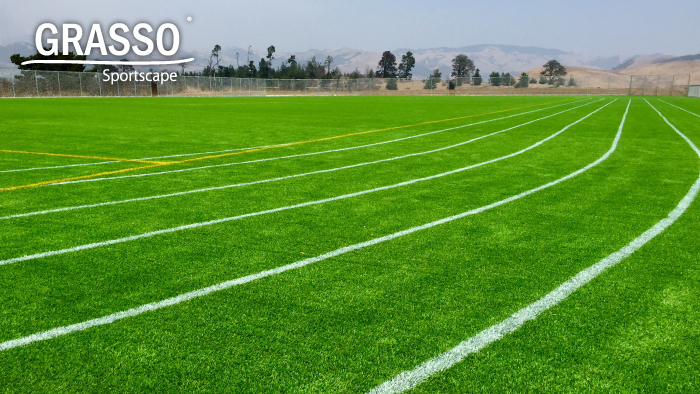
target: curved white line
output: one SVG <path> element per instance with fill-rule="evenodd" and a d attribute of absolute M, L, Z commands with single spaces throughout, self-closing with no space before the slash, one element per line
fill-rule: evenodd
<path fill-rule="evenodd" d="M 316 171 L 249 182 L 213 187 L 192 190 L 145 197 L 76 206 L 59 208 L 11 215 L 0 217 L 0 220 L 12 219 L 74 210 L 91 208 L 164 198 L 167 198 L 203 192 L 213 191 L 279 181 L 313 175 L 317 174 L 326 173 L 349 169 L 386 162 L 438 152 L 458 147 L 521 127 L 565 113 L 584 106 L 591 104 L 596 102 L 592 102 L 586 104 L 530 121 L 505 129 L 445 147 L 421 152 L 351 165 Z"/>
<path fill-rule="evenodd" d="M 376 146 L 403 141 L 449 131 L 501 120 L 524 115 L 566 105 L 572 103 L 566 103 L 550 107 L 512 115 L 508 116 L 455 127 L 420 134 L 387 141 L 357 146 L 317 152 L 268 158 L 241 162 L 228 163 L 166 171 L 110 177 L 85 179 L 80 180 L 56 183 L 44 186 L 56 186 L 70 184 L 111 180 L 144 177 L 159 175 L 192 171 L 206 169 L 256 163 L 286 159 L 340 152 Z M 574 108 L 577 108 L 604 100 L 600 99 Z"/>
<path fill-rule="evenodd" d="M 0 351 L 28 345 L 35 342 L 44 341 L 99 326 L 110 324 L 119 320 L 175 305 L 233 287 L 309 265 L 331 258 L 375 245 L 466 217 L 478 214 L 522 198 L 555 185 L 572 178 L 594 167 L 606 159 L 615 149 L 619 136 L 619 132 L 611 149 L 602 157 L 593 163 L 575 172 L 557 180 L 500 201 L 456 215 L 360 243 L 351 245 L 314 257 L 298 261 L 294 263 L 242 277 L 186 293 L 160 301 L 142 305 L 138 307 L 75 324 L 56 328 L 0 343 Z"/>
<path fill-rule="evenodd" d="M 194 57 L 185 59 L 168 61 L 110 61 L 88 60 L 80 61 L 82 60 L 32 60 L 23 62 L 21 65 L 39 64 L 85 64 L 92 65 L 96 64 L 107 65 L 135 65 L 139 66 L 144 65 L 171 65 L 185 63 L 195 61 Z"/>
<path fill-rule="evenodd" d="M 542 140 L 526 148 L 514 153 L 494 159 L 476 164 L 427 177 L 415 179 L 395 184 L 324 199 L 318 200 L 282 207 L 203 222 L 169 228 L 116 239 L 82 245 L 74 247 L 22 256 L 4 260 L 0 260 L 0 266 L 26 261 L 102 247 L 151 237 L 164 234 L 202 227 L 278 212 L 304 207 L 323 204 L 329 202 L 355 197 L 375 192 L 397 188 L 454 174 L 510 158 L 526 152 L 552 139 L 616 101 L 616 99 L 567 126 L 561 130 Z"/>
<path fill-rule="evenodd" d="M 697 117 L 700 117 L 700 115 L 697 114 L 683 108 L 670 103 L 660 99 L 658 100 L 660 101 L 671 106 L 686 112 Z"/>
<path fill-rule="evenodd" d="M 287 143 L 272 145 L 241 148 L 229 149 L 217 151 L 203 152 L 180 154 L 153 157 L 134 159 L 135 160 L 149 160 L 179 157 L 192 156 L 239 151 L 253 149 L 268 148 L 287 145 Z M 25 168 L 0 171 L 0 173 L 6 173 L 28 171 L 51 169 L 67 168 L 71 167 L 97 165 L 112 163 L 117 163 L 117 161 L 107 161 L 103 162 L 98 162 L 78 164 L 45 167 Z M 519 116 L 527 114 L 546 110 L 582 101 L 586 101 L 591 99 L 582 99 L 536 110 L 530 111 L 492 120 L 490 121 L 495 121 L 504 119 L 515 116 Z M 409 138 L 414 138 L 436 133 L 434 132 L 418 135 Z M 400 141 L 404 139 L 385 141 L 384 143 L 390 143 Z M 352 147 L 351 149 L 363 148 L 367 146 L 360 146 L 356 148 Z M 316 154 L 325 153 L 331 153 L 329 152 L 320 152 Z M 437 132 L 447 131 L 445 130 L 439 130 Z M 98 180 L 103 180 L 106 178 L 99 178 Z M 108 178 L 111 179 L 122 179 L 120 178 Z M 239 165 L 244 163 L 235 163 Z"/>
<path fill-rule="evenodd" d="M 475 353 L 492 343 L 515 331 L 529 321 L 534 319 L 543 312 L 558 304 L 575 291 L 583 286 L 639 249 L 675 222 L 687 209 L 696 197 L 700 188 L 700 176 L 673 211 L 667 216 L 621 249 L 609 255 L 594 265 L 587 268 L 570 279 L 545 296 L 515 313 L 505 320 L 482 331 L 446 352 L 427 361 L 412 370 L 401 373 L 392 379 L 369 391 L 370 394 L 388 394 L 401 393 L 415 387 L 433 375 L 451 367 L 458 363 L 470 354 Z M 693 142 L 682 133 L 673 125 L 655 108 L 647 101 L 650 106 L 662 117 L 671 128 L 686 141 L 700 158 L 700 152 Z M 614 144 L 617 144 L 625 119 L 624 117 Z"/>

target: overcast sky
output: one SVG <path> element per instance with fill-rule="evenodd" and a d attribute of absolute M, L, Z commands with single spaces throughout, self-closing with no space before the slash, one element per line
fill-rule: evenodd
<path fill-rule="evenodd" d="M 171 0 L 165 1 L 123 0 L 115 2 L 60 0 L 0 0 L 0 44 L 32 40 L 37 26 L 43 22 L 65 23 L 74 22 L 88 27 L 93 22 L 101 23 L 105 32 L 112 23 L 119 21 L 132 26 L 138 22 L 148 22 L 155 27 L 166 21 L 174 22 L 180 29 L 182 50 L 208 50 L 215 44 L 262 50 L 273 43 L 279 51 L 303 51 L 309 49 L 336 49 L 347 47 L 376 51 L 401 48 L 456 47 L 479 44 L 504 44 L 553 48 L 588 55 L 612 56 L 661 53 L 675 55 L 700 54 L 698 21 L 700 17 L 700 0 L 667 0 L 662 2 L 647 0 L 569 0 L 563 1 L 541 0 L 519 1 L 506 0 L 483 2 L 434 0 L 429 2 L 412 0 L 392 1 L 355 0 L 351 1 L 315 0 L 286 1 L 278 0 L 215 1 Z M 192 22 L 185 21 L 189 15 L 193 18 Z"/>

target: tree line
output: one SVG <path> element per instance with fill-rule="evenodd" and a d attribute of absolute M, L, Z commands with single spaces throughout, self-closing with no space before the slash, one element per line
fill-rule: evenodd
<path fill-rule="evenodd" d="M 257 64 L 249 59 L 243 66 L 239 62 L 239 53 L 235 56 L 237 65 L 220 66 L 222 58 L 222 47 L 217 44 L 212 50 L 205 67 L 200 71 L 186 71 L 187 64 L 180 64 L 180 74 L 190 76 L 277 79 L 338 79 L 383 78 L 388 79 L 387 90 L 398 90 L 396 79 L 411 80 L 416 61 L 414 55 L 409 51 L 402 55 L 400 61 L 389 51 L 384 51 L 375 69 L 368 67 L 363 72 L 358 69 L 344 73 L 337 66 L 333 67 L 334 61 L 333 56 L 328 56 L 320 62 L 315 56 L 305 62 L 299 62 L 294 54 L 285 60 L 275 69 L 272 65 L 277 50 L 273 44 L 267 48 L 267 55 L 261 58 Z M 489 77 L 490 86 L 511 86 L 522 88 L 537 83 L 558 86 L 577 86 L 573 77 L 566 81 L 563 77 L 567 75 L 567 69 L 556 60 L 551 60 L 544 65 L 539 81 L 523 73 L 515 79 L 510 73 L 492 72 Z M 67 55 L 43 55 L 38 53 L 25 57 L 15 54 L 10 57 L 11 62 L 23 70 L 36 70 L 86 72 L 119 71 L 126 72 L 135 71 L 131 65 L 97 65 L 89 69 L 80 64 L 39 64 L 21 65 L 24 61 L 35 60 L 86 60 L 85 56 L 75 55 L 72 51 Z M 479 70 L 467 55 L 459 54 L 452 61 L 452 72 L 445 82 L 451 90 L 471 79 L 471 84 L 478 86 L 484 82 Z M 442 80 L 442 72 L 436 68 L 425 81 L 424 89 L 435 89 Z"/>

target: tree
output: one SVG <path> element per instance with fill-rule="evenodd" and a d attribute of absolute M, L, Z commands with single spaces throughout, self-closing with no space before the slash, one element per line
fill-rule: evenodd
<path fill-rule="evenodd" d="M 569 80 L 568 85 L 570 87 L 576 87 L 577 85 L 575 80 L 572 76 Z"/>
<path fill-rule="evenodd" d="M 413 55 L 410 51 L 403 55 L 400 63 L 398 67 L 399 77 L 410 80 L 412 77 L 411 71 L 415 66 L 415 59 Z"/>
<path fill-rule="evenodd" d="M 296 64 L 297 64 L 295 55 L 291 55 L 289 59 L 287 61 L 290 65 L 291 66 L 296 66 Z"/>
<path fill-rule="evenodd" d="M 513 78 L 510 73 L 501 73 L 500 84 L 503 86 L 510 86 L 515 85 L 516 81 Z"/>
<path fill-rule="evenodd" d="M 567 75 L 567 69 L 556 60 L 551 60 L 544 65 L 543 64 L 544 70 L 540 74 L 544 76 L 551 77 L 561 77 Z"/>
<path fill-rule="evenodd" d="M 324 65 L 327 71 L 327 75 L 329 75 L 330 77 L 331 71 L 333 60 L 333 56 L 332 58 L 329 54 L 324 62 Z"/>
<path fill-rule="evenodd" d="M 259 62 L 258 71 L 259 69 L 259 77 L 262 78 L 268 78 L 270 69 L 269 64 L 265 59 L 266 58 L 261 58 Z"/>
<path fill-rule="evenodd" d="M 36 64 L 22 65 L 23 62 L 35 60 L 86 60 L 86 56 L 75 55 L 73 52 L 69 52 L 67 56 L 62 54 L 45 56 L 37 52 L 35 55 L 24 57 L 20 56 L 20 54 L 14 54 L 10 56 L 10 60 L 13 64 L 17 65 L 19 69 L 24 70 L 64 71 L 83 72 L 86 66 L 79 64 Z M 48 51 L 48 47 L 43 49 Z"/>
<path fill-rule="evenodd" d="M 426 89 L 433 90 L 437 88 L 437 84 L 441 81 L 442 73 L 438 70 L 440 69 L 435 69 L 428 79 L 427 78 L 425 82 L 424 89 Z"/>
<path fill-rule="evenodd" d="M 451 76 L 457 78 L 468 78 L 475 69 L 475 66 L 472 60 L 465 55 L 461 54 L 455 57 L 452 61 L 452 65 L 453 71 Z"/>
<path fill-rule="evenodd" d="M 515 88 L 525 88 L 529 87 L 530 80 L 529 75 L 523 72 L 519 77 L 518 83 L 515 86 Z"/>
<path fill-rule="evenodd" d="M 480 70 L 477 68 L 474 74 L 473 83 L 476 86 L 480 86 L 482 83 L 482 78 L 480 74 Z"/>
<path fill-rule="evenodd" d="M 253 61 L 249 61 L 249 63 L 247 73 L 249 78 L 255 78 L 257 74 L 257 71 Z"/>
<path fill-rule="evenodd" d="M 396 77 L 397 69 L 396 61 L 396 57 L 389 51 L 385 51 L 382 56 L 381 60 L 379 61 L 376 76 L 379 78 L 392 78 Z"/>
<path fill-rule="evenodd" d="M 271 46 L 267 48 L 267 54 L 266 58 L 268 59 L 268 62 L 271 66 L 272 60 L 276 59 L 273 56 L 276 50 L 273 44 Z"/>
<path fill-rule="evenodd" d="M 209 64 L 210 69 L 214 70 L 218 69 L 218 68 L 220 61 L 220 54 L 221 48 L 219 44 L 215 45 L 211 53 L 208 64 Z"/>
<path fill-rule="evenodd" d="M 119 71 L 129 73 L 127 72 L 132 72 L 134 71 L 134 67 L 131 65 L 127 64 L 123 64 L 118 66 Z M 129 60 L 127 59 L 122 59 L 119 61 L 123 62 L 127 62 Z"/>
<path fill-rule="evenodd" d="M 350 79 L 359 79 L 363 77 L 362 73 L 360 72 L 358 68 L 355 69 L 355 70 L 347 74 L 346 77 Z"/>
<path fill-rule="evenodd" d="M 387 80 L 386 89 L 389 90 L 398 90 L 397 78 L 391 78 Z"/>
<path fill-rule="evenodd" d="M 489 80 L 492 86 L 500 86 L 501 78 L 500 74 L 498 72 L 494 71 L 489 76 Z"/>
<path fill-rule="evenodd" d="M 308 78 L 313 79 L 320 78 L 324 76 L 326 72 L 324 64 L 319 64 L 314 55 L 311 60 L 307 61 L 306 67 L 306 71 Z"/>

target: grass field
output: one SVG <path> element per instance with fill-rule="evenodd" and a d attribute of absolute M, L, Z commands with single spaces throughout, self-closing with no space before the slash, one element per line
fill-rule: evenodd
<path fill-rule="evenodd" d="M 272 97 L 252 98 L 7 99 L 0 106 L 0 392 L 188 392 L 383 393 L 409 391 L 419 393 L 620 392 L 700 392 L 700 201 L 694 201 L 700 187 L 700 101 L 686 98 L 564 97 Z"/>

